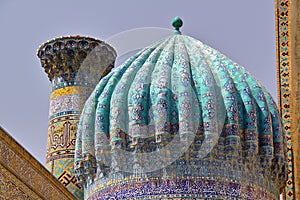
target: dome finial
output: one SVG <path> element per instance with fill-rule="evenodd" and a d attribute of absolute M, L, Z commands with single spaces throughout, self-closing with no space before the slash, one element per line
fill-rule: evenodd
<path fill-rule="evenodd" d="M 179 29 L 181 26 L 182 28 L 183 23 L 182 19 L 180 17 L 177 16 L 173 19 L 172 24 L 172 25 L 175 29 L 175 33 L 181 33 Z"/>

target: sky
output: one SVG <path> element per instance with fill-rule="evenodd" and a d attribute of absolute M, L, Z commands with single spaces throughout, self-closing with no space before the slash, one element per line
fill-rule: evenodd
<path fill-rule="evenodd" d="M 217 49 L 247 69 L 264 85 L 277 102 L 275 27 L 274 0 L 253 0 L 249 1 L 233 0 L 188 0 L 184 1 L 164 0 L 153 0 L 149 1 L 131 0 L 122 1 L 112 0 L 88 0 L 84 1 L 72 0 L 52 0 L 48 1 L 34 0 L 0 0 L 0 57 L 1 61 L 0 82 L 0 125 L 36 158 L 42 163 L 45 163 L 49 103 L 50 83 L 36 55 L 36 51 L 43 42 L 59 36 L 80 35 L 94 37 L 105 40 L 118 33 L 129 30 L 146 27 L 171 28 L 171 21 L 176 16 L 180 16 L 184 23 L 181 29 L 183 34 L 191 36 Z"/>

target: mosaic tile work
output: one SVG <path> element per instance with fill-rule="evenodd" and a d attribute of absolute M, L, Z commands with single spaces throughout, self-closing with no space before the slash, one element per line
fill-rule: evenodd
<path fill-rule="evenodd" d="M 277 65 L 278 83 L 279 103 L 282 119 L 286 137 L 287 158 L 288 178 L 286 184 L 284 195 L 287 200 L 296 200 L 295 191 L 294 173 L 293 158 L 292 141 L 291 118 L 291 106 L 292 102 L 291 95 L 291 87 L 292 83 L 291 80 L 292 76 L 291 67 L 291 55 L 290 38 L 290 34 L 291 18 L 290 14 L 291 0 L 276 0 L 276 18 L 277 32 L 276 30 L 277 38 Z"/>
<path fill-rule="evenodd" d="M 79 86 L 66 86 L 52 91 L 50 95 L 50 100 L 49 117 L 50 119 L 56 117 L 59 112 L 62 116 L 67 114 L 61 112 L 68 112 L 68 115 L 71 111 L 75 114 L 79 114 L 79 111 L 82 110 L 82 106 L 83 106 L 87 97 L 89 96 L 93 89 L 92 87 L 84 86 L 86 85 L 83 85 Z M 76 113 L 73 112 L 78 112 Z"/>
<path fill-rule="evenodd" d="M 48 136 L 46 162 L 46 167 L 63 185 L 79 199 L 83 198 L 82 189 L 78 184 L 74 174 L 74 154 L 76 135 L 79 118 L 83 105 L 98 81 L 110 71 L 114 64 L 114 60 L 116 56 L 114 49 L 102 41 L 87 37 L 73 36 L 54 39 L 43 44 L 38 51 L 38 56 L 41 60 L 42 67 L 44 68 L 52 84 L 52 91 L 50 95 L 49 121 L 48 126 Z"/>
<path fill-rule="evenodd" d="M 91 195 L 91 199 L 120 198 L 136 198 L 153 196 L 158 199 L 167 196 L 173 198 L 188 196 L 190 198 L 204 198 L 209 192 L 213 199 L 278 199 L 286 180 L 285 137 L 278 109 L 270 94 L 247 70 L 218 51 L 196 39 L 182 34 L 177 28 L 175 33 L 145 48 L 118 67 L 101 80 L 87 101 L 81 115 L 76 139 L 75 166 L 75 174 L 81 184 L 85 189 L 85 196 Z M 165 181 L 171 183 L 176 180 L 175 186 L 157 183 Z M 181 151 L 184 141 L 191 142 Z M 176 17 L 175 24 L 183 24 L 180 19 Z M 228 182 L 236 183 L 236 187 L 228 186 Z M 127 184 L 133 182 L 133 186 L 128 189 Z M 237 194 L 231 194 L 233 189 L 238 190 Z M 144 184 L 144 179 L 149 181 Z"/>
<path fill-rule="evenodd" d="M 53 91 L 50 95 L 50 101 L 54 100 L 55 98 L 67 95 L 77 94 L 80 95 L 88 96 L 93 88 L 90 87 L 85 85 L 79 85 L 80 86 L 86 86 L 84 87 L 78 87 L 78 85 L 77 86 L 72 86 L 68 85 L 61 88 L 53 90 Z"/>
<path fill-rule="evenodd" d="M 79 108 L 78 108 L 80 96 L 77 94 L 73 94 L 71 95 L 67 95 L 61 96 L 56 98 L 51 101 L 50 102 L 49 116 L 50 118 L 55 114 L 59 112 L 65 111 L 78 111 Z M 82 99 L 82 96 L 81 97 Z"/>
<path fill-rule="evenodd" d="M 54 89 L 50 95 L 49 121 L 48 128 L 48 136 L 46 160 L 46 165 L 51 173 L 73 194 L 78 198 L 82 200 L 83 196 L 81 187 L 77 183 L 77 181 L 74 175 L 74 154 L 77 126 L 82 107 L 91 90 L 92 89 L 83 85 L 81 86 L 69 86 L 69 84 L 64 87 Z"/>
<path fill-rule="evenodd" d="M 57 178 L 69 191 L 77 197 L 80 197 L 81 195 L 81 188 L 78 184 L 76 179 L 73 173 L 72 174 L 73 168 L 74 162 L 73 158 L 61 158 L 59 159 L 55 159 L 53 164 L 54 168 L 53 171 L 59 175 Z M 71 168 L 72 170 L 72 171 L 70 170 Z"/>
<path fill-rule="evenodd" d="M 75 147 L 74 148 L 76 138 L 77 124 L 79 119 L 79 115 L 67 114 L 66 115 L 54 118 L 55 119 L 50 120 L 48 128 L 48 135 L 47 150 L 46 163 L 50 162 L 58 156 L 69 155 L 73 155 Z"/>
<path fill-rule="evenodd" d="M 76 198 L 53 177 L 49 172 L 22 147 L 0 127 L 0 199 L 20 199 L 24 200 L 35 199 L 63 200 L 75 200 Z"/>
<path fill-rule="evenodd" d="M 40 197 L 35 193 L 30 190 L 25 184 L 20 181 L 12 174 L 10 172 L 0 165 L 0 198 L 1 200 L 10 199 L 18 199 L 27 200 L 36 199 L 40 199 Z"/>
<path fill-rule="evenodd" d="M 38 50 L 37 55 L 40 58 L 42 66 L 47 74 L 50 81 L 51 81 L 53 90 L 63 87 L 69 86 L 80 85 L 92 87 L 98 82 L 100 78 L 104 76 L 111 70 L 114 65 L 116 54 L 115 50 L 111 46 L 100 40 L 88 37 L 78 36 L 70 36 L 66 37 L 56 38 L 46 42 L 41 45 Z"/>
<path fill-rule="evenodd" d="M 278 200 L 278 196 L 274 195 L 263 189 L 249 184 L 242 185 L 232 181 L 219 180 L 199 179 L 195 180 L 191 179 L 180 179 L 175 180 L 137 180 L 130 182 L 131 181 L 121 184 L 116 183 L 111 185 L 106 185 L 105 188 L 93 190 L 93 192 L 89 193 L 89 189 L 86 194 L 86 200 L 95 200 L 118 199 L 192 199 L 196 200 L 205 199 L 221 199 L 236 200 L 240 199 L 247 200 Z"/>

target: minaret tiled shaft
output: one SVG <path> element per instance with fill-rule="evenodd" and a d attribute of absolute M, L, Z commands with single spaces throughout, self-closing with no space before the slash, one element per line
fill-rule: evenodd
<path fill-rule="evenodd" d="M 82 191 L 74 176 L 74 154 L 77 126 L 82 108 L 86 100 L 100 79 L 108 73 L 113 68 L 116 54 L 115 50 L 109 45 L 102 41 L 88 37 L 75 36 L 57 38 L 46 42 L 38 49 L 37 55 L 41 60 L 42 66 L 47 74 L 52 86 L 52 91 L 50 95 L 50 101 L 47 145 L 46 162 L 46 166 L 49 171 L 60 180 L 60 182 L 68 188 L 77 198 L 81 199 L 83 195 Z"/>

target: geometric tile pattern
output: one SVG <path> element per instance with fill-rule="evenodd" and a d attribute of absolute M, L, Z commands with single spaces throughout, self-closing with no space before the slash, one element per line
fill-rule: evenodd
<path fill-rule="evenodd" d="M 66 115 L 60 116 L 50 120 L 48 126 L 48 135 L 47 152 L 46 161 L 47 163 L 58 157 L 69 156 L 67 155 L 72 155 L 74 154 L 76 135 L 77 125 L 79 118 L 79 114 L 68 114 L 70 115 L 64 114 Z"/>
<path fill-rule="evenodd" d="M 74 175 L 74 157 L 75 145 L 77 126 L 80 114 L 80 109 L 87 97 L 86 92 L 87 90 L 85 86 L 67 86 L 59 89 L 53 90 L 50 96 L 50 101 L 49 116 L 47 146 L 46 161 L 46 165 L 48 169 L 70 192 L 78 198 L 82 200 L 83 196 L 81 187 L 77 183 L 77 181 Z"/>
<path fill-rule="evenodd" d="M 0 199 L 22 199 L 26 200 L 35 199 L 40 199 L 40 197 L 35 193 L 28 188 L 25 184 L 20 181 L 12 174 L 1 165 L 0 166 Z"/>
<path fill-rule="evenodd" d="M 291 106 L 292 102 L 291 91 L 292 80 L 291 65 L 291 57 L 290 31 L 291 22 L 290 20 L 291 16 L 290 15 L 291 0 L 275 0 L 276 8 L 276 18 L 277 50 L 277 69 L 278 81 L 279 105 L 286 137 L 287 158 L 288 178 L 286 184 L 284 195 L 286 200 L 292 200 L 296 199 L 295 194 L 294 169 L 293 162 L 292 136 L 291 123 Z"/>
<path fill-rule="evenodd" d="M 157 198 L 185 198 L 186 194 L 190 198 L 205 198 L 205 187 L 210 183 L 207 193 L 214 193 L 207 198 L 220 199 L 245 199 L 242 195 L 249 194 L 246 199 L 277 199 L 286 181 L 285 137 L 277 106 L 268 92 L 247 70 L 221 53 L 198 40 L 182 34 L 177 29 L 174 34 L 144 49 L 121 65 L 101 80 L 86 103 L 81 115 L 76 138 L 75 173 L 80 183 L 85 189 L 85 198 L 90 198 L 86 195 L 90 189 L 98 196 L 89 199 L 148 198 L 153 195 Z M 225 179 L 237 184 L 236 188 L 218 180 Z M 181 153 L 180 144 L 184 141 L 191 141 Z M 173 184 L 174 179 L 178 181 L 175 186 L 167 184 L 158 185 L 161 181 Z M 179 134 L 178 147 L 172 144 Z M 240 195 L 231 194 L 231 190 L 237 190 Z M 182 24 L 177 17 L 174 24 Z M 267 195 L 258 195 L 262 190 Z M 189 181 L 180 182 L 188 177 Z M 191 138 L 182 138 L 190 134 Z M 198 155 L 206 151 L 205 156 Z M 145 186 L 140 187 L 145 179 Z M 161 170 L 155 166 L 162 166 Z M 134 182 L 130 186 L 127 182 Z M 103 185 L 106 189 L 100 190 Z"/>
<path fill-rule="evenodd" d="M 46 42 L 39 47 L 37 55 L 41 59 L 41 64 L 47 74 L 52 86 L 52 91 L 50 95 L 49 121 L 48 126 L 48 135 L 46 159 L 46 166 L 51 173 L 72 193 L 79 199 L 83 199 L 83 193 L 74 175 L 74 155 L 77 127 L 81 110 L 86 100 L 96 84 L 102 76 L 106 75 L 110 71 L 113 66 L 116 55 L 115 50 L 104 42 L 93 38 L 78 36 L 68 36 L 54 39 Z"/>
<path fill-rule="evenodd" d="M 125 199 L 174 199 L 178 200 L 191 199 L 195 200 L 216 199 L 226 199 L 235 200 L 239 199 L 248 200 L 276 200 L 279 198 L 268 191 L 256 186 L 249 184 L 242 184 L 225 180 L 210 180 L 206 178 L 195 180 L 191 179 L 159 180 L 143 180 L 138 183 L 134 181 L 129 181 L 121 184 L 115 183 L 111 185 L 104 185 L 102 189 L 100 184 L 95 187 L 96 192 L 88 190 L 85 197 L 88 200 Z"/>
<path fill-rule="evenodd" d="M 22 147 L 9 135 L 0 127 L 0 199 L 40 199 L 59 200 L 76 199 L 69 191 L 64 188 L 54 176 L 50 173 L 34 158 Z"/>
<path fill-rule="evenodd" d="M 81 196 L 81 188 L 78 184 L 73 172 L 74 170 L 74 159 L 72 158 L 61 158 L 63 159 L 58 159 L 54 160 L 54 169 L 55 173 L 59 175 L 57 178 L 69 191 L 77 197 Z"/>

